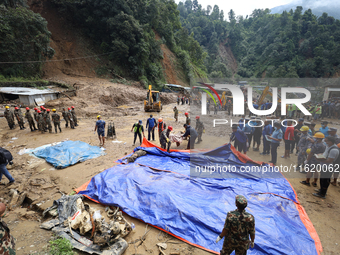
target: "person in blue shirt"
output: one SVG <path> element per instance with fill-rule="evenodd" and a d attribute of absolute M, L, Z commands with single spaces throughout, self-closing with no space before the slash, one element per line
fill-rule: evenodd
<path fill-rule="evenodd" d="M 100 146 L 104 146 L 105 142 L 105 123 L 106 125 L 105 121 L 101 120 L 101 116 L 99 115 L 98 114 L 97 119 L 94 132 L 97 131 L 99 140 L 100 140 Z"/>
<path fill-rule="evenodd" d="M 152 134 L 152 140 L 155 141 L 155 137 L 154 132 L 156 125 L 157 127 L 157 123 L 155 119 L 154 117 L 153 119 L 153 115 L 150 115 L 150 119 L 149 117 L 146 124 L 146 128 L 148 129 L 148 138 L 149 142 Z"/>
<path fill-rule="evenodd" d="M 270 155 L 270 141 L 267 140 L 266 135 L 268 135 L 269 136 L 272 132 L 272 127 L 269 121 L 265 121 L 264 127 L 262 132 L 263 140 L 263 152 L 259 154 L 262 155 Z"/>
<path fill-rule="evenodd" d="M 250 123 L 250 126 L 249 123 L 249 119 L 247 118 L 245 119 L 246 123 L 242 130 L 246 135 L 248 139 L 248 144 L 249 142 L 248 149 L 249 149 L 250 144 L 251 144 L 253 132 L 254 132 L 254 127 L 251 126 L 254 126 L 254 123 Z"/>
<path fill-rule="evenodd" d="M 265 110 L 265 104 L 264 102 L 261 106 L 261 110 Z"/>
<path fill-rule="evenodd" d="M 320 126 L 319 131 L 325 135 L 325 137 L 328 137 L 329 135 L 328 131 L 329 131 L 328 123 L 327 121 L 323 121 L 321 124 L 321 128 Z"/>
<path fill-rule="evenodd" d="M 268 110 L 269 108 L 269 102 L 268 100 L 265 104 L 265 110 Z"/>
<path fill-rule="evenodd" d="M 238 125 L 233 123 L 232 128 L 233 133 L 232 133 L 230 138 L 230 142 L 235 141 L 237 145 L 239 153 L 243 151 L 245 155 L 247 151 L 247 145 L 248 139 L 246 135 L 242 130 L 238 129 Z"/>
<path fill-rule="evenodd" d="M 186 130 L 183 136 L 181 137 L 185 138 L 189 137 L 187 148 L 188 149 L 194 149 L 195 140 L 197 139 L 198 135 L 197 131 L 192 127 L 190 125 L 184 124 L 184 126 L 183 126 Z"/>
<path fill-rule="evenodd" d="M 240 119 L 238 124 L 240 129 L 242 130 L 244 126 L 245 120 L 245 116 L 243 116 L 242 119 Z"/>
<path fill-rule="evenodd" d="M 271 136 L 267 137 L 270 139 L 271 139 L 271 155 L 272 159 L 269 162 L 275 165 L 276 165 L 277 161 L 277 149 L 279 145 L 283 138 L 283 134 L 281 129 L 281 125 L 279 122 L 275 122 L 274 125 L 274 131 Z"/>

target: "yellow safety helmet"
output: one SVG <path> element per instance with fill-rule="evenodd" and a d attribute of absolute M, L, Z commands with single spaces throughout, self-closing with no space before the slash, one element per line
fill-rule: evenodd
<path fill-rule="evenodd" d="M 310 154 L 311 150 L 309 147 L 306 151 L 307 154 Z"/>
<path fill-rule="evenodd" d="M 302 126 L 300 129 L 300 131 L 304 132 L 305 131 L 309 131 L 309 127 L 307 126 Z"/>
<path fill-rule="evenodd" d="M 101 115 L 99 115 L 98 114 L 97 119 L 101 117 Z"/>
<path fill-rule="evenodd" d="M 56 109 L 52 109 L 53 112 L 56 112 Z"/>
<path fill-rule="evenodd" d="M 325 138 L 325 135 L 323 133 L 319 132 L 315 133 L 313 137 L 316 138 L 321 138 L 321 139 Z"/>
<path fill-rule="evenodd" d="M 11 108 L 9 106 L 5 106 L 6 110 L 7 109 Z"/>

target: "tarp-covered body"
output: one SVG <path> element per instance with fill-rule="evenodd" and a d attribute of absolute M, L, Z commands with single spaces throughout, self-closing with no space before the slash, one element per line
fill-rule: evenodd
<path fill-rule="evenodd" d="M 254 215 L 256 228 L 255 248 L 248 251 L 248 254 L 298 254 L 318 254 L 322 249 L 319 239 L 307 215 L 298 201 L 294 191 L 287 180 L 278 172 L 280 178 L 259 178 L 253 177 L 241 178 L 242 172 L 236 172 L 234 178 L 217 179 L 213 178 L 190 178 L 190 166 L 194 168 L 196 164 L 210 164 L 215 161 L 222 160 L 239 167 L 252 164 L 259 165 L 259 163 L 254 161 L 243 162 L 238 155 L 230 145 L 223 146 L 213 151 L 205 153 L 191 153 L 176 151 L 169 153 L 156 147 L 142 147 L 149 144 L 145 141 L 141 147 L 137 148 L 147 151 L 147 155 L 139 158 L 132 164 L 121 165 L 108 169 L 92 178 L 89 183 L 82 186 L 76 191 L 102 204 L 118 206 L 125 212 L 131 216 L 165 230 L 185 241 L 201 248 L 217 253 L 221 250 L 223 242 L 215 243 L 216 236 L 221 233 L 227 212 L 235 209 L 235 196 L 242 193 L 248 200 L 247 211 Z M 120 162 L 124 162 L 123 158 Z"/>
<path fill-rule="evenodd" d="M 44 146 L 41 148 L 34 149 L 32 153 L 37 157 L 44 158 L 47 162 L 52 164 L 56 168 L 65 168 L 69 166 L 83 161 L 101 156 L 105 154 L 101 148 L 96 146 L 92 146 L 84 142 L 78 141 L 65 141 L 52 146 Z"/>

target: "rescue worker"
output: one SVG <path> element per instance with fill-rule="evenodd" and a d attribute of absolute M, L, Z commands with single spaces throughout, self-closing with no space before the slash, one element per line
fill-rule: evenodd
<path fill-rule="evenodd" d="M 220 252 L 220 255 L 230 255 L 234 250 L 236 255 L 246 255 L 249 247 L 254 248 L 255 232 L 255 220 L 253 215 L 245 211 L 245 209 L 247 206 L 247 199 L 241 195 L 237 195 L 235 201 L 236 206 L 237 210 L 232 211 L 228 212 L 225 222 L 224 227 L 220 235 L 217 237 L 216 242 L 217 243 L 224 237 L 225 237 L 222 249 Z M 249 235 L 251 240 L 249 242 Z"/>
<path fill-rule="evenodd" d="M 308 155 L 306 161 L 303 163 L 307 166 L 307 171 L 306 180 L 300 182 L 300 183 L 305 185 L 310 186 L 310 179 L 313 175 L 314 173 L 314 182 L 312 182 L 312 184 L 315 188 L 317 185 L 317 180 L 319 176 L 319 175 L 318 171 L 312 171 L 313 167 L 315 169 L 321 169 L 320 167 L 321 165 L 319 161 L 317 161 L 315 155 L 320 154 L 325 152 L 326 146 L 323 142 L 324 137 L 326 136 L 322 133 L 320 132 L 316 132 L 313 137 L 315 141 L 312 145 L 308 154 L 308 148 L 306 151 Z"/>
<path fill-rule="evenodd" d="M 256 124 L 254 125 L 253 142 L 253 150 L 255 151 L 259 151 L 259 147 L 261 143 L 262 129 L 262 120 L 260 118 L 256 118 L 255 121 Z M 255 142 L 257 146 L 256 148 L 255 146 Z M 254 123 L 254 121 L 251 122 Z"/>
<path fill-rule="evenodd" d="M 230 143 L 233 141 L 235 141 L 237 145 L 239 153 L 240 152 L 244 152 L 245 155 L 247 151 L 247 147 L 248 139 L 245 133 L 240 129 L 238 129 L 238 125 L 237 124 L 233 124 L 232 126 L 232 130 L 233 132 L 231 135 L 230 139 Z"/>
<path fill-rule="evenodd" d="M 11 234 L 9 229 L 6 223 L 4 222 L 2 217 L 4 216 L 6 209 L 6 208 L 5 204 L 1 203 L 0 204 L 0 250 L 1 254 L 8 254 L 8 255 L 12 254 L 16 254 L 15 243 L 15 241 L 12 235 Z"/>
<path fill-rule="evenodd" d="M 60 125 L 60 116 L 56 111 L 56 109 L 52 109 L 53 114 L 52 115 L 52 119 L 55 129 L 55 133 L 57 133 L 57 129 L 58 127 L 61 134 L 62 131 Z"/>
<path fill-rule="evenodd" d="M 178 110 L 176 106 L 173 108 L 175 121 L 178 122 Z"/>
<path fill-rule="evenodd" d="M 271 157 L 272 157 L 271 161 L 268 162 L 276 165 L 277 159 L 277 149 L 281 142 L 283 138 L 283 133 L 281 129 L 281 125 L 280 122 L 275 122 L 274 125 L 274 129 L 273 133 L 267 138 L 271 139 Z"/>
<path fill-rule="evenodd" d="M 184 124 L 184 129 L 185 127 L 186 131 L 182 137 L 185 138 L 189 137 L 188 143 L 187 145 L 187 149 L 194 149 L 194 147 L 195 141 L 198 136 L 197 131 L 192 127 L 190 125 Z"/>
<path fill-rule="evenodd" d="M 296 144 L 296 157 L 298 154 L 298 148 L 297 144 L 298 145 L 301 133 L 300 129 L 301 129 L 302 126 L 304 126 L 304 120 L 305 119 L 301 118 L 299 119 L 298 120 L 298 124 L 293 128 L 295 128 L 294 133 L 294 141 L 292 142 L 291 151 L 290 153 L 293 154 L 293 150 L 294 150 Z"/>
<path fill-rule="evenodd" d="M 249 124 L 249 118 L 245 118 L 245 123 L 246 123 L 242 129 L 243 132 L 247 135 L 248 139 L 249 146 L 248 149 L 250 146 L 252 141 L 252 137 L 254 132 L 254 127 L 251 125 L 254 125 L 250 122 Z"/>
<path fill-rule="evenodd" d="M 170 133 L 173 129 L 172 126 L 168 126 L 168 128 L 161 133 L 160 141 L 161 145 L 162 150 L 163 149 L 167 149 L 167 152 L 170 153 L 170 149 L 171 145 L 170 136 L 169 138 Z"/>
<path fill-rule="evenodd" d="M 37 130 L 32 116 L 30 112 L 30 108 L 28 107 L 26 107 L 26 112 L 25 117 L 27 120 L 29 124 L 29 126 L 31 130 L 31 132 L 35 131 Z"/>
<path fill-rule="evenodd" d="M 43 121 L 42 126 L 45 133 L 47 130 L 47 125 L 46 118 L 47 112 L 45 107 L 42 107 L 42 112 L 41 112 L 43 117 Z"/>
<path fill-rule="evenodd" d="M 100 142 L 100 146 L 104 146 L 105 142 L 105 125 L 106 125 L 105 121 L 101 120 L 101 116 L 99 115 L 98 114 L 96 123 L 95 127 L 94 132 L 97 131 L 99 140 Z M 72 123 L 71 126 L 72 128 Z"/>
<path fill-rule="evenodd" d="M 153 115 L 150 115 L 150 119 L 149 117 L 146 124 L 146 127 L 148 131 L 148 141 L 150 141 L 152 135 L 152 140 L 155 141 L 154 129 L 156 128 L 157 124 L 156 120 L 155 119 L 154 117 L 153 119 Z"/>
<path fill-rule="evenodd" d="M 160 141 L 161 134 L 166 128 L 166 124 L 164 123 L 162 118 L 160 118 L 159 117 L 157 126 L 159 135 L 159 139 Z"/>
<path fill-rule="evenodd" d="M 200 121 L 200 116 L 196 116 L 196 126 L 195 128 L 198 134 L 198 139 L 197 144 L 199 144 L 202 140 L 202 134 L 205 133 L 205 128 L 203 122 Z"/>
<path fill-rule="evenodd" d="M 188 112 L 185 112 L 186 120 L 186 124 L 189 125 L 191 124 L 191 120 L 189 116 Z"/>
<path fill-rule="evenodd" d="M 228 114 L 229 116 L 232 109 L 232 105 L 231 100 L 228 100 L 227 105 Z"/>
<path fill-rule="evenodd" d="M 72 118 L 71 108 L 68 108 L 68 110 L 67 115 L 66 115 L 68 120 L 70 123 L 70 125 L 71 129 L 75 129 L 74 125 L 73 116 Z"/>
<path fill-rule="evenodd" d="M 65 128 L 68 128 L 68 120 L 67 113 L 65 108 L 62 108 L 62 116 L 65 121 Z"/>
<path fill-rule="evenodd" d="M 25 129 L 23 120 L 23 116 L 19 107 L 15 107 L 15 109 L 14 114 L 18 122 L 18 124 L 20 128 L 20 130 L 21 130 Z"/>
<path fill-rule="evenodd" d="M 41 110 L 39 110 L 37 111 L 39 115 L 38 116 L 38 128 L 41 132 L 42 133 L 46 132 L 45 131 L 44 122 L 44 115 Z"/>
<path fill-rule="evenodd" d="M 74 126 L 78 126 L 77 122 L 77 118 L 75 110 L 75 107 L 73 106 L 71 106 L 72 110 L 71 109 L 72 118 L 74 122 Z"/>
<path fill-rule="evenodd" d="M 308 133 L 309 129 L 308 126 L 302 126 L 300 129 L 300 130 L 302 134 L 300 136 L 299 142 L 297 145 L 297 150 L 299 151 L 298 156 L 298 166 L 296 167 L 300 168 L 300 173 L 302 170 L 302 166 L 303 166 L 306 159 L 306 155 L 307 155 L 306 151 L 310 146 L 311 148 L 311 143 L 310 139 L 311 137 Z"/>
<path fill-rule="evenodd" d="M 37 110 L 38 112 L 38 108 L 35 107 L 34 110 L 34 114 L 33 112 L 34 116 L 34 119 L 38 125 L 38 113 Z"/>
<path fill-rule="evenodd" d="M 52 133 L 52 126 L 51 122 L 50 109 L 46 109 L 46 116 L 45 114 L 46 118 L 46 127 L 49 131 L 49 133 Z"/>
<path fill-rule="evenodd" d="M 339 149 L 335 143 L 336 138 L 328 136 L 324 140 L 327 146 L 325 151 L 323 155 L 324 156 L 323 160 L 322 158 L 317 159 L 322 165 L 320 175 L 320 190 L 317 191 L 317 193 L 313 193 L 314 196 L 325 199 L 326 194 L 330 183 L 330 180 L 335 168 L 334 163 L 337 159 L 339 156 Z"/>
<path fill-rule="evenodd" d="M 13 129 L 15 128 L 14 115 L 12 111 L 11 111 L 9 106 L 5 106 L 5 110 L 4 115 L 7 121 L 8 125 L 11 128 L 9 129 Z"/>
<path fill-rule="evenodd" d="M 142 134 L 144 139 L 145 136 L 144 131 L 144 129 L 142 124 L 142 120 L 140 120 L 132 126 L 131 132 L 134 132 L 134 141 L 133 146 L 134 146 L 136 141 L 137 135 L 138 135 L 140 142 L 140 146 L 142 143 Z"/>

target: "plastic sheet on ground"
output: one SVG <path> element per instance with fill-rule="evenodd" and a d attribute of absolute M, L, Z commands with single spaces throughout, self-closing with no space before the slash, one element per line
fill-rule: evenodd
<path fill-rule="evenodd" d="M 51 146 L 44 146 L 37 148 L 32 151 L 33 155 L 38 156 L 36 157 L 44 158 L 47 162 L 52 164 L 56 168 L 64 168 L 86 160 L 96 158 L 100 156 L 105 155 L 104 151 L 99 147 L 90 145 L 84 142 L 78 141 L 65 141 Z"/>
<path fill-rule="evenodd" d="M 248 206 L 246 210 L 254 215 L 256 226 L 256 236 L 254 249 L 249 250 L 247 254 L 266 254 L 270 255 L 293 254 L 299 255 L 303 254 L 316 255 L 323 250 L 318 236 L 304 209 L 299 203 L 294 191 L 287 180 L 280 174 L 282 178 L 259 178 L 255 176 L 250 178 L 240 178 L 240 172 L 235 173 L 235 178 L 218 179 L 210 178 L 190 178 L 190 164 L 209 164 L 222 158 L 239 167 L 243 164 L 255 164 L 260 167 L 266 164 L 254 161 L 237 153 L 230 145 L 226 145 L 209 152 L 201 153 L 191 153 L 180 151 L 173 151 L 169 153 L 144 141 L 143 146 L 136 148 L 147 151 L 147 155 L 139 158 L 133 163 L 120 165 L 106 170 L 92 178 L 89 182 L 78 188 L 77 192 L 105 205 L 119 206 L 124 212 L 133 217 L 140 219 L 161 229 L 165 230 L 182 240 L 201 248 L 218 254 L 222 247 L 223 241 L 216 244 L 215 239 L 222 229 L 227 212 L 235 209 L 235 196 L 242 193 L 248 200 Z M 212 157 L 212 155 L 222 157 L 219 159 Z M 123 158 L 120 162 L 124 162 Z"/>

